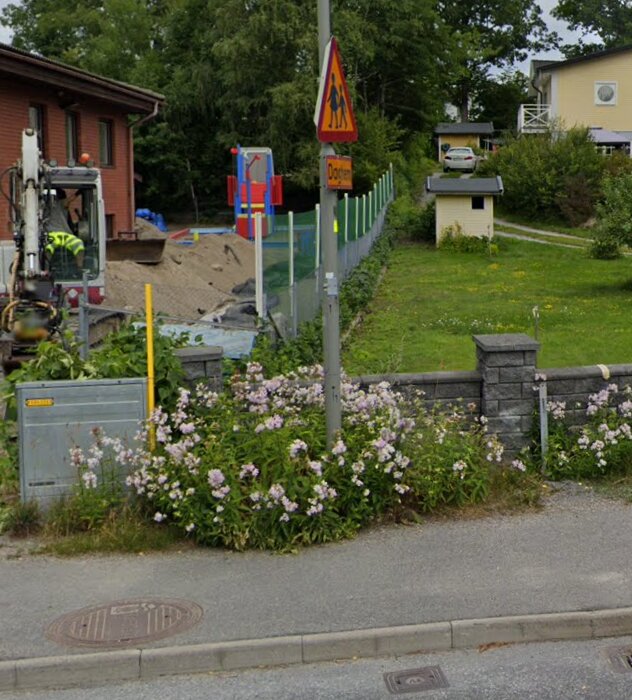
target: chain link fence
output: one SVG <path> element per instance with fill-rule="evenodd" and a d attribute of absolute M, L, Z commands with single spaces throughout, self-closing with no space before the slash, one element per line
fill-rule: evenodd
<path fill-rule="evenodd" d="M 315 209 L 307 212 L 276 215 L 267 219 L 267 234 L 263 238 L 257 278 L 263 288 L 263 308 L 259 312 L 272 315 L 281 334 L 288 337 L 296 337 L 300 324 L 314 319 L 320 313 L 323 287 L 322 270 L 322 254 L 319 205 Z M 341 283 L 369 252 L 374 242 L 383 230 L 386 212 L 394 196 L 392 165 L 379 179 L 368 193 L 357 197 L 349 197 L 347 193 L 339 200 L 335 225 L 338 247 L 338 273 Z"/>

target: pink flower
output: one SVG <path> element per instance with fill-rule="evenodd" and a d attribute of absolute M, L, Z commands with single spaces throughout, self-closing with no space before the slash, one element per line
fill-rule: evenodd
<path fill-rule="evenodd" d="M 225 477 L 220 469 L 213 469 L 208 471 L 208 481 L 211 486 L 215 488 L 219 487 L 225 482 Z"/>

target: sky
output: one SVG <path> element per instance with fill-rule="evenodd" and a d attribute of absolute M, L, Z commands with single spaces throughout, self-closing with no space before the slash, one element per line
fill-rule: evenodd
<path fill-rule="evenodd" d="M 538 0 L 543 12 L 544 18 L 551 30 L 556 30 L 562 37 L 565 42 L 569 42 L 578 37 L 578 34 L 574 33 L 568 31 L 564 23 L 553 19 L 550 15 L 550 10 L 557 4 L 557 0 Z M 547 59 L 555 60 L 561 58 L 560 52 L 553 51 L 532 56 L 526 61 L 516 67 L 528 74 L 529 70 L 529 63 L 532 58 Z M 10 32 L 5 28 L 0 26 L 0 42 L 10 42 Z M 11 2 L 17 2 L 20 0 L 0 0 L 0 9 L 3 8 Z"/>

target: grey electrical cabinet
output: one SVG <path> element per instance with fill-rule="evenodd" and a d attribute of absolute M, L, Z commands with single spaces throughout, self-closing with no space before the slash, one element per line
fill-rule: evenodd
<path fill-rule="evenodd" d="M 56 499 L 71 492 L 79 477 L 77 469 L 70 461 L 70 448 L 79 447 L 86 451 L 94 442 L 92 431 L 97 426 L 109 437 L 119 437 L 132 447 L 141 422 L 146 418 L 146 402 L 147 382 L 144 378 L 72 381 L 54 381 L 21 383 L 16 386 L 16 397 L 18 413 L 20 485 L 22 502 L 34 500 L 46 508 Z"/>

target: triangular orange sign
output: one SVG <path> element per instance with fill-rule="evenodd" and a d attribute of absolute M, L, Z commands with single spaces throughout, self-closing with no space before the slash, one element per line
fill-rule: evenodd
<path fill-rule="evenodd" d="M 325 52 L 314 119 L 317 126 L 318 140 L 325 143 L 334 142 L 353 142 L 358 140 L 357 126 L 343 70 L 342 63 L 336 40 L 333 36 L 328 44 Z"/>

